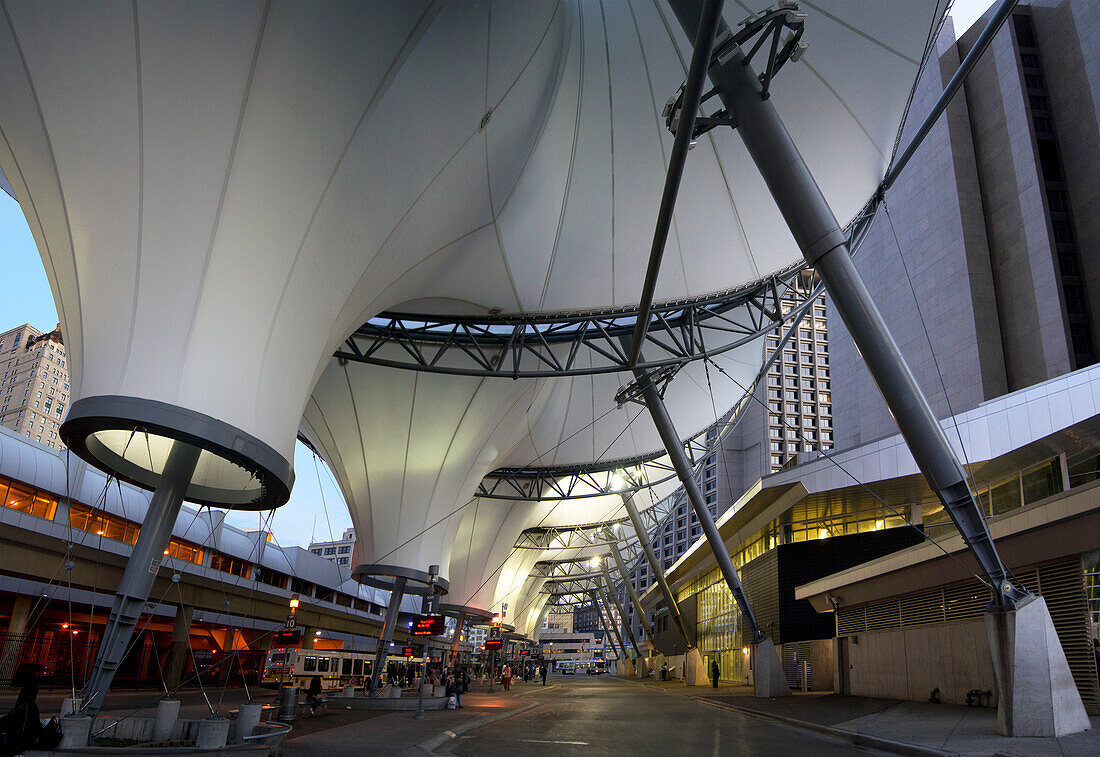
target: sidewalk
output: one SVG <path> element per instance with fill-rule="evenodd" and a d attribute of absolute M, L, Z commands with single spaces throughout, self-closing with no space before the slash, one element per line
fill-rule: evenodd
<path fill-rule="evenodd" d="M 710 687 L 687 687 L 680 681 L 657 682 L 623 678 L 674 694 L 693 698 L 704 703 L 817 731 L 842 735 L 857 734 L 896 743 L 896 748 L 910 753 L 975 755 L 1002 755 L 1007 757 L 1073 757 L 1100 754 L 1100 717 L 1091 717 L 1092 730 L 1058 739 L 1011 739 L 996 735 L 996 711 L 991 708 L 969 708 L 963 705 L 934 704 L 812 692 L 796 692 L 790 697 L 757 700 L 749 686 L 722 683 L 717 690 Z M 867 744 L 882 749 L 890 749 L 888 744 Z"/>
<path fill-rule="evenodd" d="M 963 705 L 935 704 L 830 694 L 796 692 L 790 697 L 757 700 L 748 686 L 732 686 L 716 691 L 695 690 L 690 692 L 683 686 L 680 691 L 701 701 L 748 713 L 814 728 L 834 728 L 843 732 L 866 735 L 906 745 L 962 755 L 1003 755 L 1015 757 L 1070 757 L 1100 754 L 1100 718 L 1091 718 L 1092 730 L 1058 739 L 1012 739 L 996 735 L 996 710 L 991 708 L 970 708 Z"/>

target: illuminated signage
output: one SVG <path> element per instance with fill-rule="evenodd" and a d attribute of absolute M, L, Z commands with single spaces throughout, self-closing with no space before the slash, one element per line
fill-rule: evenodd
<path fill-rule="evenodd" d="M 420 615 L 415 617 L 411 629 L 412 636 L 429 636 L 442 634 L 445 630 L 445 624 L 443 615 Z"/>
<path fill-rule="evenodd" d="M 531 653 L 530 650 L 525 649 L 520 651 L 519 653 L 521 657 L 525 657 L 530 656 Z"/>
<path fill-rule="evenodd" d="M 301 638 L 302 634 L 301 629 L 295 629 L 293 630 L 285 630 L 275 633 L 273 639 L 273 646 L 280 647 L 298 646 L 301 642 Z"/>
<path fill-rule="evenodd" d="M 484 643 L 484 648 L 487 650 L 502 649 L 502 639 L 489 639 Z"/>
<path fill-rule="evenodd" d="M 414 656 L 414 651 L 413 647 L 404 647 L 403 652 L 403 656 L 410 658 Z"/>

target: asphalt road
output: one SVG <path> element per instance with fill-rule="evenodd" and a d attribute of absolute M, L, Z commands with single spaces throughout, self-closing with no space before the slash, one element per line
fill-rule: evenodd
<path fill-rule="evenodd" d="M 470 731 L 436 752 L 466 756 L 507 754 L 511 757 L 577 755 L 658 755 L 668 757 L 679 755 L 825 755 L 876 754 L 840 741 L 700 703 L 681 694 L 603 676 L 596 677 L 580 676 L 553 679 L 554 687 L 532 692 L 521 699 L 538 700 L 543 705 L 525 713 Z"/>

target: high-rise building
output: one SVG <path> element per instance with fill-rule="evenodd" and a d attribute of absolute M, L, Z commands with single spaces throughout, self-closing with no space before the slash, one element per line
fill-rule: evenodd
<path fill-rule="evenodd" d="M 854 260 L 914 374 L 939 417 L 960 413 L 1007 393 L 1032 386 L 1096 362 L 1100 347 L 1096 318 L 1100 311 L 1100 211 L 1100 131 L 1097 118 L 1100 78 L 1095 66 L 1098 50 L 1094 5 L 1062 1 L 1021 4 L 992 42 L 885 200 L 890 213 L 881 212 Z M 845 449 L 897 433 L 897 428 L 840 319 L 834 319 L 831 350 L 838 449 Z M 982 22 L 958 39 L 946 28 L 934 51 L 937 64 L 927 69 L 915 94 L 908 131 L 916 127 L 974 42 Z"/>
<path fill-rule="evenodd" d="M 59 326 L 49 333 L 43 333 L 29 324 L 24 324 L 0 334 L 0 425 L 51 448 L 64 448 L 57 432 L 69 403 L 69 377 L 66 352 Z"/>
<path fill-rule="evenodd" d="M 308 546 L 309 551 L 341 566 L 352 567 L 355 563 L 354 559 L 356 542 L 355 528 L 349 528 L 344 531 L 341 539 L 332 541 L 313 542 Z"/>
<path fill-rule="evenodd" d="M 779 347 L 786 325 L 765 338 L 765 359 L 772 362 L 765 380 L 755 388 L 754 399 L 744 409 L 741 419 L 719 447 L 706 458 L 698 480 L 711 518 L 716 520 L 759 478 L 834 447 L 827 311 L 824 295 L 818 294 L 801 319 L 794 334 Z M 684 499 L 651 535 L 652 546 L 665 571 L 703 534 L 694 509 Z M 817 286 L 817 277 L 809 271 L 781 299 L 784 315 L 803 304 Z M 644 559 L 631 570 L 630 579 L 640 595 L 654 580 Z M 635 632 L 641 634 L 641 626 L 624 591 L 619 594 Z M 713 445 L 725 417 L 705 432 L 708 445 Z"/>

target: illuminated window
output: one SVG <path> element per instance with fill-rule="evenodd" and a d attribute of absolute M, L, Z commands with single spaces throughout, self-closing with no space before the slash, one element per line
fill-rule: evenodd
<path fill-rule="evenodd" d="M 55 513 L 57 504 L 56 499 L 45 493 L 24 485 L 15 483 L 0 477 L 0 499 L 6 507 L 28 514 L 43 518 L 52 519 Z"/>

